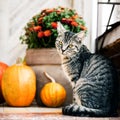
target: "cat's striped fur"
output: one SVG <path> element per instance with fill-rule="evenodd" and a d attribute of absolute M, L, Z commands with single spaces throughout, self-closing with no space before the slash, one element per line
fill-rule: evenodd
<path fill-rule="evenodd" d="M 81 44 L 81 39 L 83 38 L 84 34 L 85 33 L 74 33 L 67 31 L 63 28 L 62 24 L 58 23 L 58 29 L 57 27 L 58 32 L 58 36 L 56 40 L 56 47 L 62 58 L 62 62 L 63 68 L 69 79 L 72 84 L 73 90 L 73 104 L 67 106 L 62 109 L 63 113 L 63 114 L 67 115 L 80 116 L 115 116 L 117 112 L 116 113 L 117 105 L 117 98 L 115 94 L 116 92 L 117 94 L 116 87 L 117 75 L 115 70 L 113 67 L 111 62 L 103 56 L 90 53 L 86 46 Z"/>

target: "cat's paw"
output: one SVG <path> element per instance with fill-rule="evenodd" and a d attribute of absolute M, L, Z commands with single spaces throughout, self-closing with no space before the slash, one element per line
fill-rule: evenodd
<path fill-rule="evenodd" d="M 82 107 L 76 104 L 72 104 L 67 106 L 66 106 L 62 108 L 62 113 L 65 115 L 75 116 L 79 116 L 83 117 L 84 116 L 88 117 L 90 115 L 86 113 L 86 110 L 85 112 L 83 108 L 82 110 Z"/>
<path fill-rule="evenodd" d="M 62 108 L 62 113 L 65 115 L 74 115 L 74 112 L 75 114 L 78 109 L 79 111 L 79 106 L 76 104 L 71 104 Z"/>
<path fill-rule="evenodd" d="M 72 111 L 72 106 L 74 105 L 72 104 L 69 105 L 62 108 L 62 113 L 65 115 L 70 115 Z"/>

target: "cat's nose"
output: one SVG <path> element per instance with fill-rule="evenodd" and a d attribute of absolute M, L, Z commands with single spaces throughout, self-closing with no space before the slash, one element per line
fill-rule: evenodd
<path fill-rule="evenodd" d="M 65 50 L 62 49 L 62 54 L 63 54 Z"/>

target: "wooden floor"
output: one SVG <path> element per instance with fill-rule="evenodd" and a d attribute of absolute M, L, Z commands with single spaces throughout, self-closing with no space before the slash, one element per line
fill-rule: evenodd
<path fill-rule="evenodd" d="M 33 104 L 29 107 L 12 107 L 5 105 L 7 104 L 4 104 L 0 105 L 0 120 L 120 120 L 120 117 L 112 118 L 98 118 L 82 117 L 74 117 L 62 115 L 62 109 L 60 108 L 54 108 L 38 107 L 37 105 Z"/>
<path fill-rule="evenodd" d="M 24 113 L 21 113 L 17 114 L 0 114 L 0 120 L 120 120 L 120 116 L 119 118 L 97 118 L 83 117 L 75 117 L 65 116 L 57 114 L 46 114 L 32 113 L 27 113 L 29 114 Z"/>

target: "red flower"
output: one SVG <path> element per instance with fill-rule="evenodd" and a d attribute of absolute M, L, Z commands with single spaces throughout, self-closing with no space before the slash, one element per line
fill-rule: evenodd
<path fill-rule="evenodd" d="M 79 26 L 78 25 L 78 23 L 74 21 L 70 23 L 72 24 L 71 25 L 75 27 Z"/>
<path fill-rule="evenodd" d="M 70 24 L 73 20 L 72 18 L 62 18 L 62 23 Z"/>
<path fill-rule="evenodd" d="M 52 22 L 51 24 L 52 28 L 56 28 L 55 29 L 57 28 L 57 23 L 56 22 Z"/>
<path fill-rule="evenodd" d="M 38 38 L 42 38 L 44 36 L 44 32 L 42 31 L 38 32 L 38 36 L 37 34 Z"/>
<path fill-rule="evenodd" d="M 44 36 L 47 37 L 49 37 L 51 35 L 51 31 L 49 30 L 45 30 L 44 32 Z"/>
<path fill-rule="evenodd" d="M 62 23 L 67 23 L 66 18 L 62 18 L 61 22 L 62 20 Z"/>
<path fill-rule="evenodd" d="M 72 18 L 71 18 L 69 18 L 66 20 L 69 25 L 73 20 Z"/>
<path fill-rule="evenodd" d="M 40 31 L 42 27 L 40 26 L 35 26 L 34 25 L 33 30 L 36 32 Z"/>

